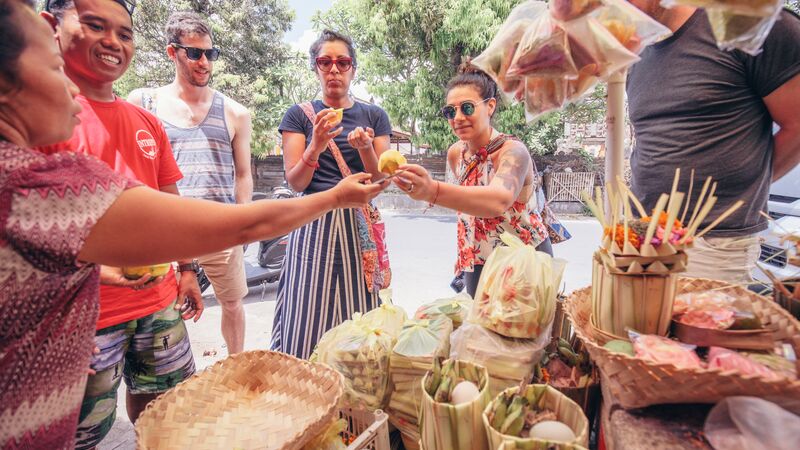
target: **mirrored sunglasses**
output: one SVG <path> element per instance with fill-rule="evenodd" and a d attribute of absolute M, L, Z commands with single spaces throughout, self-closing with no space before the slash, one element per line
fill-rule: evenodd
<path fill-rule="evenodd" d="M 177 48 L 185 50 L 188 59 L 194 61 L 200 60 L 204 53 L 206 57 L 209 61 L 214 61 L 218 59 L 221 53 L 218 48 L 204 49 L 197 48 L 184 46 L 176 43 L 172 43 L 171 45 L 173 48 Z"/>
<path fill-rule="evenodd" d="M 477 105 L 485 102 L 489 100 L 488 98 L 479 102 L 467 101 L 461 103 L 458 107 L 461 111 L 464 116 L 472 116 L 475 112 Z M 441 109 L 441 113 L 446 119 L 450 120 L 454 120 L 456 116 L 457 112 L 457 107 L 453 105 L 446 105 Z"/>

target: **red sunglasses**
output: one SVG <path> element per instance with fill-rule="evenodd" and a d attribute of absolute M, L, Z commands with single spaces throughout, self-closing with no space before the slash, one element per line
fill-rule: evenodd
<path fill-rule="evenodd" d="M 348 57 L 339 58 L 335 59 L 328 57 L 317 57 L 315 61 L 317 66 L 321 71 L 326 72 L 330 72 L 334 64 L 335 64 L 339 72 L 346 72 L 350 70 L 353 66 L 353 62 L 352 58 Z"/>

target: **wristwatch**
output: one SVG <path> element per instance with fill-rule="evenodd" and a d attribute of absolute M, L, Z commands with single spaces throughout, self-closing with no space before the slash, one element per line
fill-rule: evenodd
<path fill-rule="evenodd" d="M 199 263 L 197 259 L 193 259 L 191 263 L 183 264 L 178 265 L 178 272 L 186 272 L 191 271 L 195 273 L 195 274 L 199 273 L 200 269 L 200 267 Z"/>

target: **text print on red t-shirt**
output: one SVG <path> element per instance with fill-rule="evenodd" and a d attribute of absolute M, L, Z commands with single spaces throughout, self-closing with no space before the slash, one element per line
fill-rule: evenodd
<path fill-rule="evenodd" d="M 139 148 L 145 156 L 149 159 L 153 160 L 157 157 L 158 151 L 158 147 L 154 138 L 150 132 L 146 130 L 141 129 L 136 132 L 136 140 Z"/>

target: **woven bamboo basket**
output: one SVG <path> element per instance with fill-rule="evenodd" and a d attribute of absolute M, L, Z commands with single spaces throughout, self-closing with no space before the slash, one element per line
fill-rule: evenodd
<path fill-rule="evenodd" d="M 773 293 L 775 301 L 785 309 L 791 313 L 794 317 L 800 319 L 800 300 L 787 295 L 780 290 L 777 285 L 773 285 Z M 800 278 L 796 279 L 793 279 L 783 282 L 784 286 L 790 290 L 791 293 L 794 290 L 800 289 Z"/>
<path fill-rule="evenodd" d="M 593 269 L 591 295 L 592 299 L 592 325 L 596 330 L 592 335 L 600 335 L 607 340 L 616 339 L 628 340 L 626 328 L 630 328 L 645 334 L 656 334 L 664 336 L 669 332 L 678 277 L 676 273 L 648 274 L 612 273 L 596 254 L 593 260 Z"/>
<path fill-rule="evenodd" d="M 192 377 L 151 402 L 137 421 L 135 427 L 138 449 L 218 449 L 222 448 L 259 449 L 297 449 L 315 437 L 313 431 L 322 429 L 339 415 L 338 405 L 343 392 L 341 375 L 324 365 L 310 363 L 282 353 L 267 351 L 250 351 L 231 356 Z"/>
<path fill-rule="evenodd" d="M 490 411 L 491 403 L 484 409 L 482 416 L 483 422 L 491 449 L 495 449 L 505 442 L 510 441 L 516 443 L 518 448 L 523 448 L 533 450 L 546 450 L 560 445 L 564 448 L 572 448 L 576 445 L 583 446 L 588 446 L 589 434 L 589 422 L 579 405 L 551 386 L 545 385 L 546 389 L 538 404 L 540 408 L 548 409 L 555 413 L 559 421 L 570 427 L 575 434 L 576 438 L 574 442 L 559 444 L 555 444 L 550 441 L 504 435 L 492 427 L 489 422 L 488 415 Z M 515 393 L 519 391 L 519 386 L 507 390 L 499 395 Z"/>
<path fill-rule="evenodd" d="M 567 305 L 567 313 L 579 338 L 583 341 L 593 360 L 601 371 L 601 380 L 617 402 L 624 408 L 638 408 L 655 404 L 676 403 L 715 403 L 726 397 L 741 395 L 760 397 L 778 396 L 800 398 L 800 381 L 785 379 L 767 381 L 757 376 L 746 376 L 734 371 L 724 371 L 716 369 L 680 369 L 671 364 L 658 364 L 605 349 L 592 336 L 590 320 L 591 310 L 591 287 L 572 292 Z M 713 289 L 724 290 L 735 296 L 748 299 L 765 327 L 773 331 L 775 342 L 787 342 L 800 350 L 800 322 L 772 301 L 751 292 L 744 288 L 713 280 L 681 278 L 678 284 L 678 293 L 697 292 Z"/>

